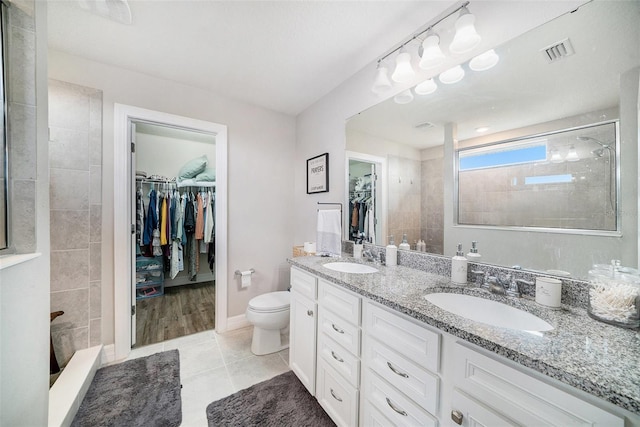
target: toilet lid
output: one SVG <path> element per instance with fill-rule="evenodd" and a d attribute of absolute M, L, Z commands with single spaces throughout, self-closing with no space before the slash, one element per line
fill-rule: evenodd
<path fill-rule="evenodd" d="M 260 295 L 251 299 L 249 302 L 249 307 L 256 311 L 275 311 L 288 309 L 290 305 L 290 292 L 286 291 L 280 291 L 276 292 L 272 292 Z"/>

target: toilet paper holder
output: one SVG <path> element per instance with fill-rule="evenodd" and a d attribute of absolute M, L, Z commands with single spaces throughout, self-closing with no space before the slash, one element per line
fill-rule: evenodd
<path fill-rule="evenodd" d="M 236 270 L 234 274 L 237 276 L 242 276 L 243 271 L 242 273 L 240 270 Z M 248 271 L 252 274 L 255 273 L 255 269 L 251 268 L 252 269 L 246 270 Z"/>

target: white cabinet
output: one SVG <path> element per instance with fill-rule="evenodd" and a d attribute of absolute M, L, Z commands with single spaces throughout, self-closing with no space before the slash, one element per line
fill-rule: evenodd
<path fill-rule="evenodd" d="M 623 419 L 577 397 L 497 360 L 472 349 L 469 345 L 458 342 L 454 347 L 454 370 L 452 379 L 456 389 L 453 394 L 451 410 L 457 410 L 463 413 L 470 409 L 457 406 L 461 403 L 460 391 L 474 398 L 481 407 L 504 419 L 516 420 L 517 424 L 543 426 L 603 426 L 612 427 L 625 425 Z"/>
<path fill-rule="evenodd" d="M 289 364 L 292 370 L 311 394 L 315 396 L 316 374 L 316 357 L 317 317 L 317 305 L 315 301 L 317 279 L 311 274 L 292 268 L 291 273 L 290 333 Z"/>
<path fill-rule="evenodd" d="M 449 423 L 453 423 L 467 427 L 509 427 L 521 425 L 503 416 L 493 409 L 479 402 L 454 388 L 452 395 L 452 406 L 451 419 L 446 421 Z"/>

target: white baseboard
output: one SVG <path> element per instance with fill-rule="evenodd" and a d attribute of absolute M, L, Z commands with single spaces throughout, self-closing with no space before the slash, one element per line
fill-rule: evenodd
<path fill-rule="evenodd" d="M 246 314 L 242 314 L 237 316 L 227 318 L 227 326 L 226 330 L 229 331 L 251 326 L 251 324 L 246 318 Z"/>
<path fill-rule="evenodd" d="M 115 355 L 115 347 L 114 343 L 109 345 L 103 346 L 103 348 L 101 360 L 102 366 L 113 363 L 116 360 Z"/>

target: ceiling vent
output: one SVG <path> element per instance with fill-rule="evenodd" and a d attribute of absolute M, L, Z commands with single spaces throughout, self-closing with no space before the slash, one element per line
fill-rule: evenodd
<path fill-rule="evenodd" d="M 422 123 L 415 125 L 415 128 L 419 130 L 425 130 L 431 128 L 435 126 L 433 123 L 429 122 L 426 122 Z"/>
<path fill-rule="evenodd" d="M 574 49 L 568 37 L 565 39 L 547 47 L 541 50 L 544 56 L 548 63 L 553 63 L 558 61 L 575 53 Z"/>

